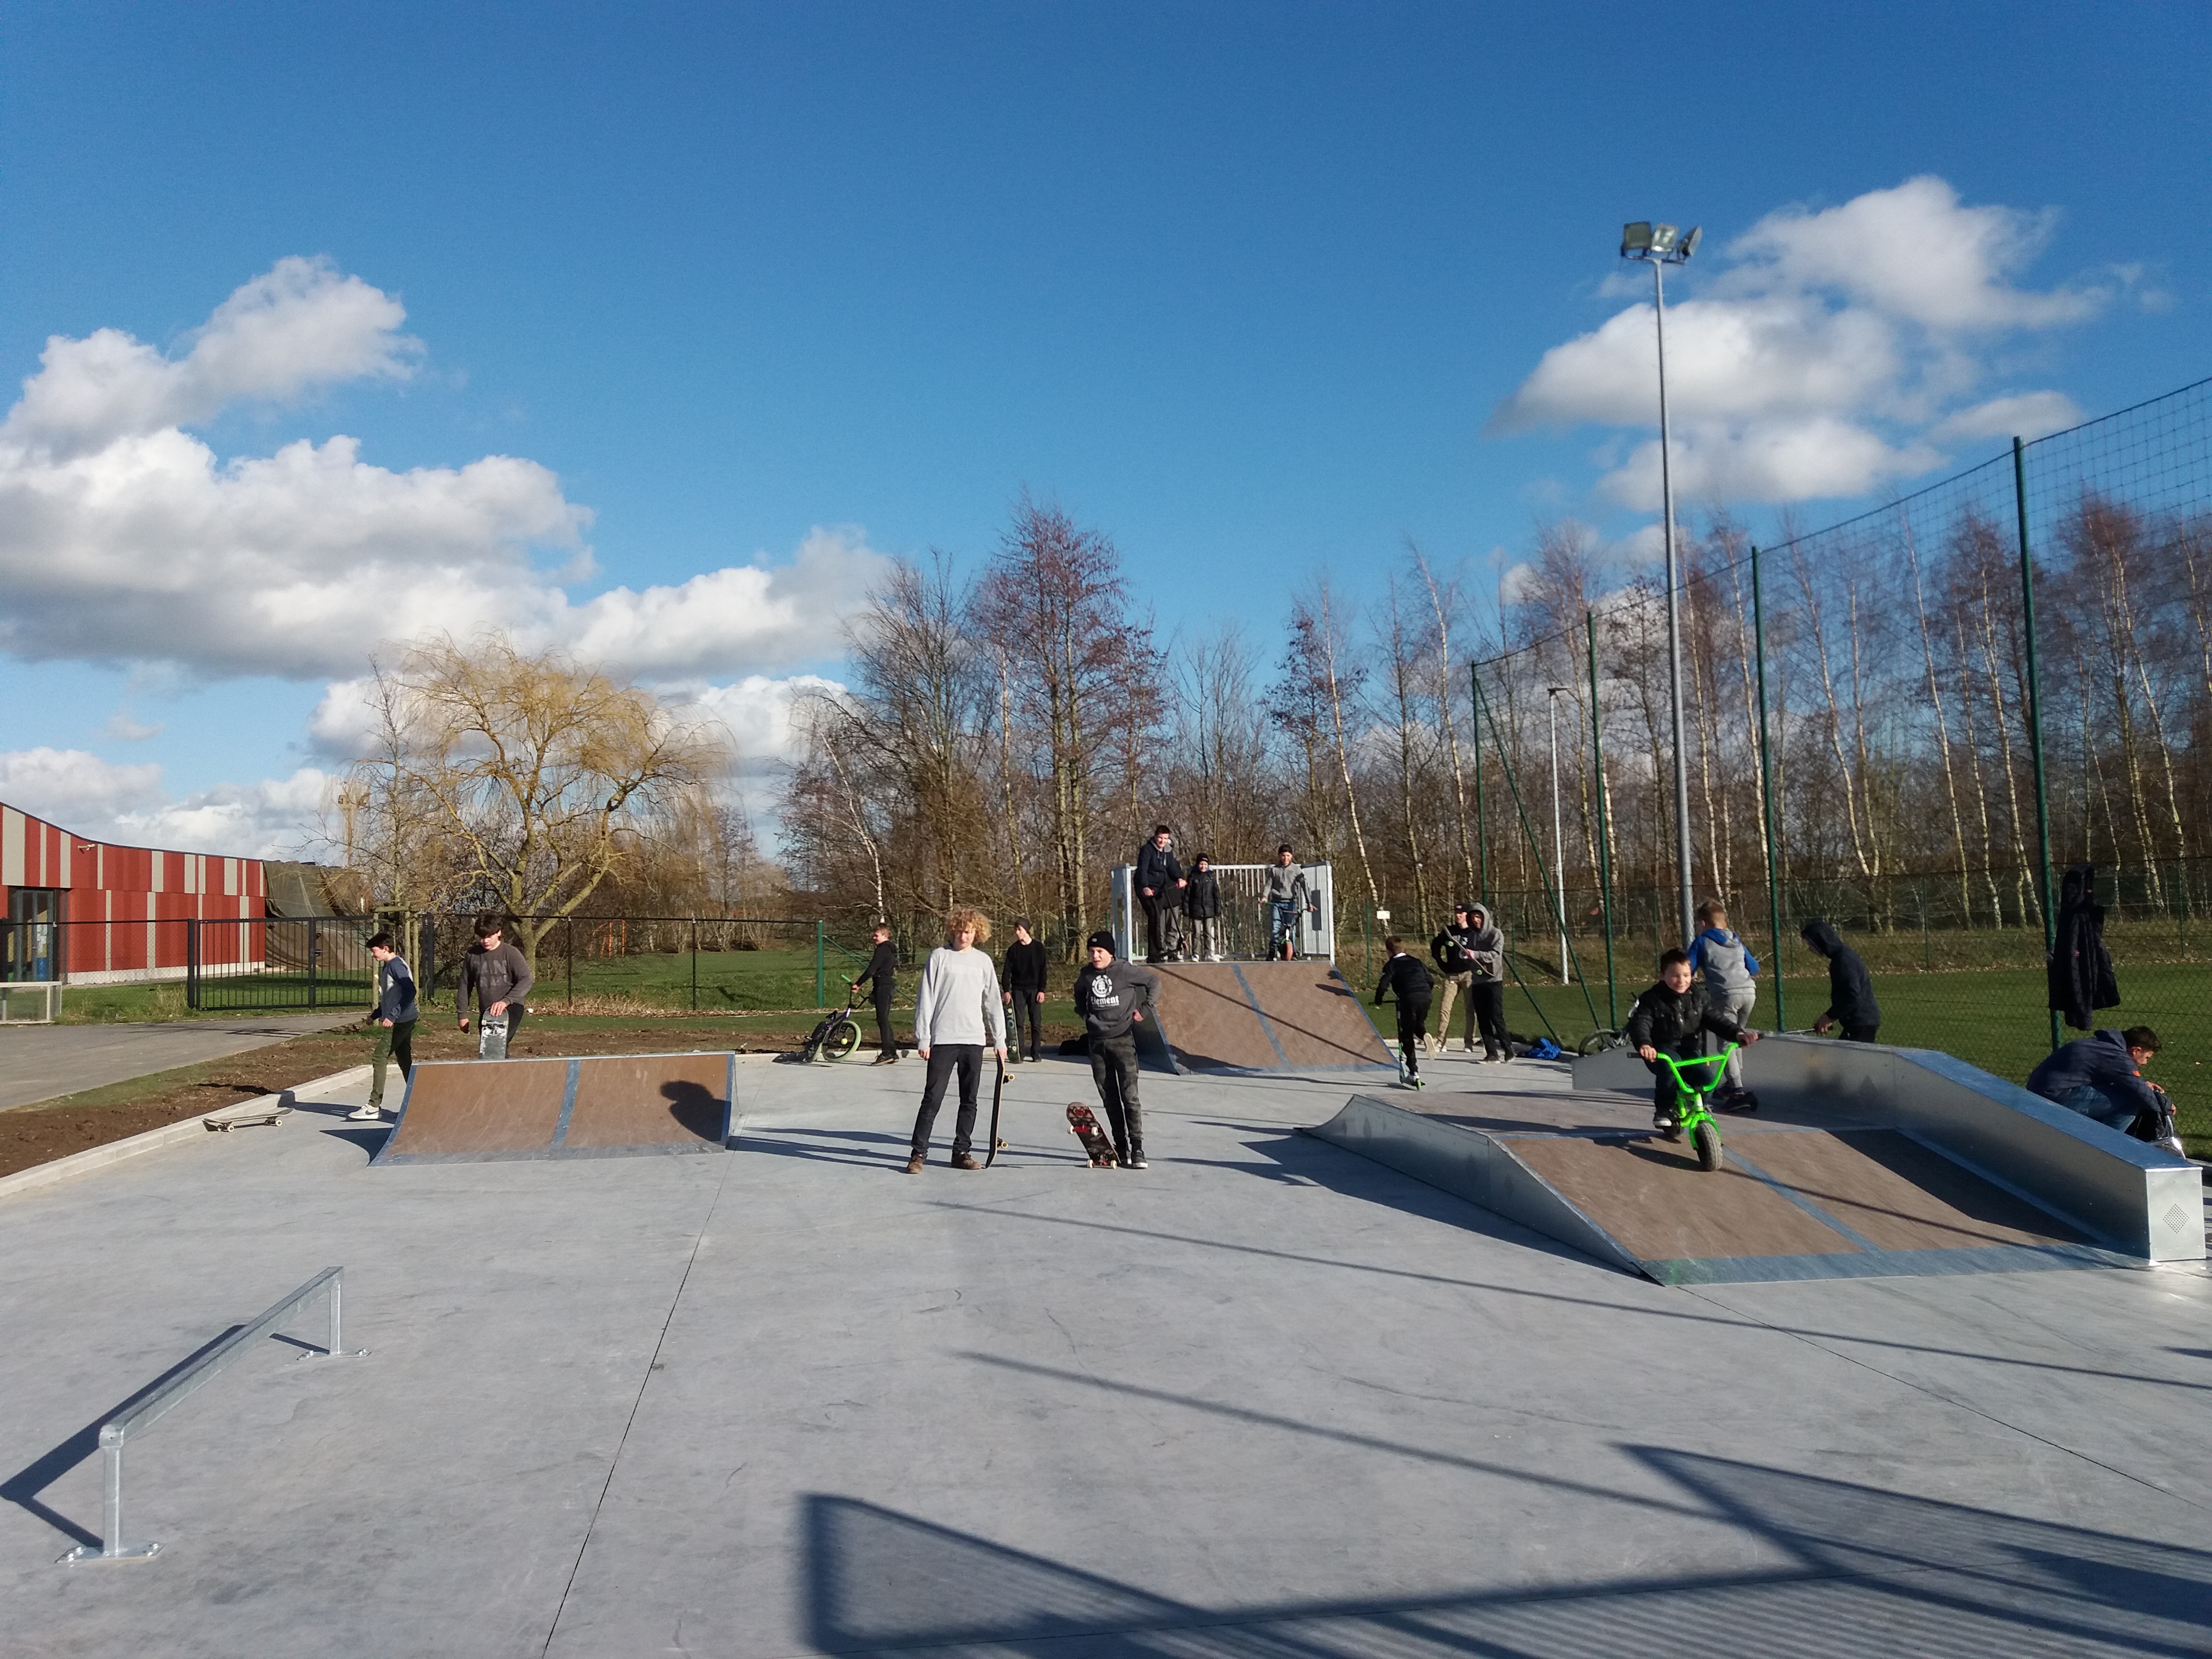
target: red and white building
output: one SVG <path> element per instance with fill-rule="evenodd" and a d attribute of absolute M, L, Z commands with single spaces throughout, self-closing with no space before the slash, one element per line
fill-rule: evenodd
<path fill-rule="evenodd" d="M 198 929 L 201 963 L 258 966 L 264 953 L 266 887 L 263 861 L 118 845 L 87 839 L 0 803 L 0 896 L 4 896 L 6 927 L 0 930 L 0 981 L 63 981 L 77 985 L 182 979 L 186 975 L 195 922 L 227 924 Z"/>

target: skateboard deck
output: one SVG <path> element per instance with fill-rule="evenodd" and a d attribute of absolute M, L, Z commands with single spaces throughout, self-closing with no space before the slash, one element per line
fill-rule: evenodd
<path fill-rule="evenodd" d="M 1006 1143 L 1000 1137 L 1000 1114 L 1003 1092 L 1007 1071 L 1003 1064 L 998 1066 L 994 1083 L 988 1139 L 989 1146 L 984 1164 L 987 1170 L 993 1166 L 998 1152 L 1004 1149 Z"/>
<path fill-rule="evenodd" d="M 1077 1136 L 1081 1142 L 1091 1165 L 1095 1168 L 1118 1168 L 1118 1160 L 1111 1143 L 1101 1128 L 1096 1116 L 1088 1106 L 1079 1103 L 1071 1103 L 1066 1109 L 1070 1132 Z"/>
<path fill-rule="evenodd" d="M 294 1109 L 287 1105 L 280 1105 L 266 1112 L 232 1117 L 210 1116 L 203 1119 L 204 1125 L 210 1132 L 228 1133 L 235 1128 L 245 1127 L 276 1127 Z"/>
<path fill-rule="evenodd" d="M 503 1013 L 499 1015 L 486 1015 L 479 1020 L 479 1059 L 503 1061 L 507 1057 L 508 1024 L 507 1017 Z"/>

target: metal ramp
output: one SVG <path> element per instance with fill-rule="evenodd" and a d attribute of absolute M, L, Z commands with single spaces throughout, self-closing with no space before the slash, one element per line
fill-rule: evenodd
<path fill-rule="evenodd" d="M 422 1063 L 415 1066 L 398 1120 L 371 1165 L 720 1152 L 727 1146 L 734 1097 L 735 1054 L 723 1052 Z"/>
<path fill-rule="evenodd" d="M 1139 1054 L 1156 1069 L 1233 1074 L 1370 1072 L 1396 1075 L 1397 1064 L 1354 988 L 1326 960 L 1188 963 L 1158 965 L 1161 983 L 1150 1036 L 1139 1036 Z"/>
<path fill-rule="evenodd" d="M 2142 1258 L 2118 1251 L 2077 1219 L 1947 1154 L 1914 1133 L 1850 1110 L 1789 1105 L 1756 1117 L 1723 1120 L 1728 1156 L 1722 1171 L 1703 1173 L 1687 1146 L 1664 1141 L 1650 1130 L 1649 1097 L 1591 1090 L 1553 1096 L 1431 1095 L 1406 1104 L 1359 1096 L 1312 1133 L 1443 1188 L 1595 1257 L 1668 1285 L 2140 1266 Z"/>

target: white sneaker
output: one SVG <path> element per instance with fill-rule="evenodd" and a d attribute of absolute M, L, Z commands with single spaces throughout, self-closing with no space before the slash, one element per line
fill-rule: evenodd
<path fill-rule="evenodd" d="M 376 1106 L 365 1105 L 347 1115 L 349 1121 L 382 1121 L 384 1115 L 380 1108 Z"/>

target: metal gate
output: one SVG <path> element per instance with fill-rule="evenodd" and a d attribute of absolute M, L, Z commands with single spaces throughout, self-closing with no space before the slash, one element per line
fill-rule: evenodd
<path fill-rule="evenodd" d="M 368 919 L 341 917 L 268 918 L 235 921 L 199 920 L 187 923 L 186 1006 L 195 1011 L 364 1008 L 375 1000 L 375 967 L 364 942 L 377 925 Z"/>

